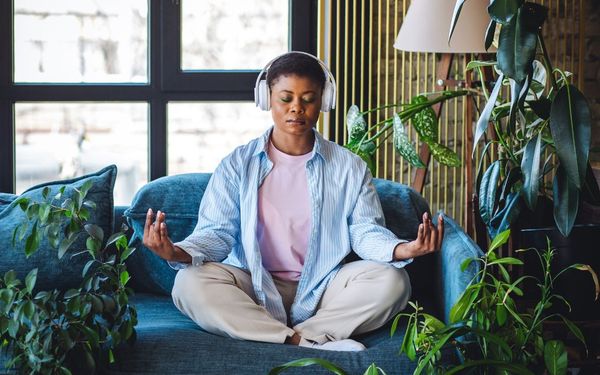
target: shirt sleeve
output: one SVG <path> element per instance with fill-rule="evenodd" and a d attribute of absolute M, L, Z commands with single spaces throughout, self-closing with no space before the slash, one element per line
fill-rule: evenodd
<path fill-rule="evenodd" d="M 395 234 L 385 227 L 385 222 L 380 201 L 372 181 L 372 177 L 368 168 L 365 168 L 365 172 L 356 203 L 349 218 L 349 226 L 351 246 L 355 253 L 363 259 L 385 262 L 391 263 L 394 267 L 400 268 L 412 262 L 412 258 L 398 261 L 393 261 L 393 252 L 395 247 L 400 243 L 408 242 L 407 240 L 399 239 Z"/>
<path fill-rule="evenodd" d="M 207 186 L 199 207 L 198 220 L 195 228 L 191 234 L 183 240 L 174 244 L 189 254 L 192 258 L 191 265 L 198 266 L 207 261 L 223 261 L 239 241 L 240 221 L 239 191 L 233 170 L 229 165 L 230 161 L 224 160 L 214 172 Z M 188 264 L 169 262 L 170 267 L 177 269 L 185 268 Z"/>

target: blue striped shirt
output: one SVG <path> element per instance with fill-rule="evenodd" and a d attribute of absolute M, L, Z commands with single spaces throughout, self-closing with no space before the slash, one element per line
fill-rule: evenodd
<path fill-rule="evenodd" d="M 362 159 L 341 146 L 326 140 L 315 130 L 315 141 L 310 159 L 306 163 L 306 169 L 311 206 L 311 226 L 307 252 L 295 299 L 291 309 L 292 324 L 297 325 L 312 316 L 327 286 L 341 267 L 345 258 L 352 250 L 363 259 L 390 263 L 396 267 L 402 267 L 413 260 L 393 261 L 393 250 L 398 243 L 403 242 L 384 226 L 384 218 L 380 202 L 372 182 L 370 171 Z M 274 166 L 267 154 L 269 139 L 272 127 L 259 138 L 237 148 L 221 162 L 210 179 L 200 205 L 198 222 L 193 232 L 184 240 L 175 244 L 191 255 L 193 266 L 198 266 L 207 261 L 221 262 L 250 271 L 256 299 L 275 318 L 286 325 L 286 314 L 282 300 L 269 273 L 263 266 L 256 233 L 258 220 L 257 208 L 259 187 Z"/>

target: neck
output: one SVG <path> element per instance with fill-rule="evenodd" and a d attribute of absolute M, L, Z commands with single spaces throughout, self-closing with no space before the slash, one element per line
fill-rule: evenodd
<path fill-rule="evenodd" d="M 271 141 L 278 150 L 289 155 L 297 156 L 306 154 L 312 151 L 314 146 L 315 138 L 314 132 L 310 132 L 302 135 L 293 135 L 277 132 L 277 129 L 273 129 L 271 136 Z"/>

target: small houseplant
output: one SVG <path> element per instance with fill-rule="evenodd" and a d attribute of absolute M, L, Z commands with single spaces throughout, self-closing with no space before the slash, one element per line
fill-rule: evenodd
<path fill-rule="evenodd" d="M 45 291 L 36 289 L 37 269 L 31 270 L 23 282 L 17 278 L 14 271 L 8 270 L 0 280 L 0 343 L 9 356 L 6 366 L 15 368 L 19 373 L 35 373 L 50 374 L 93 373 L 99 368 L 115 360 L 113 350 L 123 342 L 131 343 L 135 340 L 136 310 L 128 301 L 133 291 L 126 286 L 129 276 L 124 261 L 135 249 L 129 247 L 124 231 L 115 233 L 106 240 L 102 229 L 98 225 L 86 223 L 96 205 L 94 201 L 86 200 L 86 195 L 92 184 L 88 180 L 80 189 L 76 189 L 72 198 L 63 198 L 64 187 L 53 197 L 49 196 L 50 189 L 45 188 L 42 193 L 44 201 L 38 203 L 22 197 L 16 202 L 26 214 L 27 220 L 15 229 L 12 241 L 26 241 L 25 252 L 28 257 L 37 251 L 42 237 L 46 237 L 52 247 L 57 248 L 57 256 L 61 259 L 81 235 L 87 235 L 86 248 L 72 256 L 92 255 L 82 271 L 83 280 L 80 287 L 64 291 L 55 290 Z"/>
<path fill-rule="evenodd" d="M 420 140 L 428 145 L 434 158 L 440 163 L 452 167 L 461 166 L 461 161 L 458 155 L 452 150 L 439 142 L 438 120 L 432 106 L 443 101 L 469 94 L 467 90 L 432 92 L 437 95 L 430 99 L 425 93 L 413 97 L 410 103 L 390 104 L 362 111 L 356 105 L 352 105 L 347 112 L 346 121 L 346 127 L 348 134 L 348 141 L 345 147 L 360 156 L 367 164 L 374 176 L 375 174 L 374 156 L 376 149 L 384 145 L 387 137 L 392 136 L 394 148 L 408 163 L 418 168 L 424 168 L 425 164 L 420 158 L 416 151 L 415 146 L 408 137 L 405 124 L 410 123 L 416 131 Z M 369 126 L 364 118 L 366 114 L 386 110 L 390 108 L 400 108 L 392 116 Z"/>

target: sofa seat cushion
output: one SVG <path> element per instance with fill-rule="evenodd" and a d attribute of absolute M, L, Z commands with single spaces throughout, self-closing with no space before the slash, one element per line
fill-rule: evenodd
<path fill-rule="evenodd" d="M 139 322 L 136 328 L 137 340 L 133 346 L 125 345 L 115 352 L 116 363 L 111 366 L 109 374 L 186 374 L 201 373 L 205 375 L 214 374 L 267 374 L 270 369 L 293 360 L 309 357 L 316 357 L 326 359 L 335 363 L 346 370 L 348 374 L 362 374 L 374 362 L 389 374 L 405 374 L 412 373 L 416 365 L 404 355 L 399 355 L 405 324 L 399 324 L 399 328 L 393 338 L 389 337 L 389 324 L 383 328 L 367 335 L 355 338 L 369 347 L 365 352 L 336 352 L 279 344 L 243 341 L 214 335 L 204 331 L 177 310 L 170 297 L 145 294 L 137 294 L 131 299 L 138 311 Z M 308 368 L 287 370 L 284 374 L 332 374 L 316 366 Z M 449 350 L 445 355 L 450 360 L 454 358 Z"/>
<path fill-rule="evenodd" d="M 33 201 L 43 201 L 42 192 L 46 186 L 50 189 L 49 197 L 54 197 L 62 186 L 65 186 L 63 199 L 72 198 L 75 190 L 80 188 L 87 181 L 91 181 L 93 185 L 88 192 L 86 199 L 96 203 L 96 209 L 92 210 L 88 223 L 99 225 L 107 236 L 113 231 L 113 190 L 118 168 L 114 164 L 94 173 L 67 180 L 62 180 L 41 184 L 28 189 L 19 196 L 5 193 L 0 196 L 0 242 L 4 247 L 0 249 L 3 253 L 0 257 L 0 268 L 2 275 L 9 270 L 15 270 L 18 276 L 22 281 L 30 270 L 38 268 L 36 289 L 54 289 L 65 290 L 71 288 L 78 287 L 82 279 L 81 273 L 84 266 L 91 257 L 87 252 L 71 258 L 71 255 L 86 249 L 85 243 L 87 236 L 82 234 L 62 259 L 58 259 L 57 250 L 50 246 L 45 235 L 41 239 L 39 249 L 27 259 L 24 250 L 27 236 L 32 232 L 30 228 L 21 242 L 16 240 L 14 249 L 12 245 L 13 231 L 26 220 L 26 216 L 19 206 L 18 201 L 21 197 L 27 198 Z"/>

